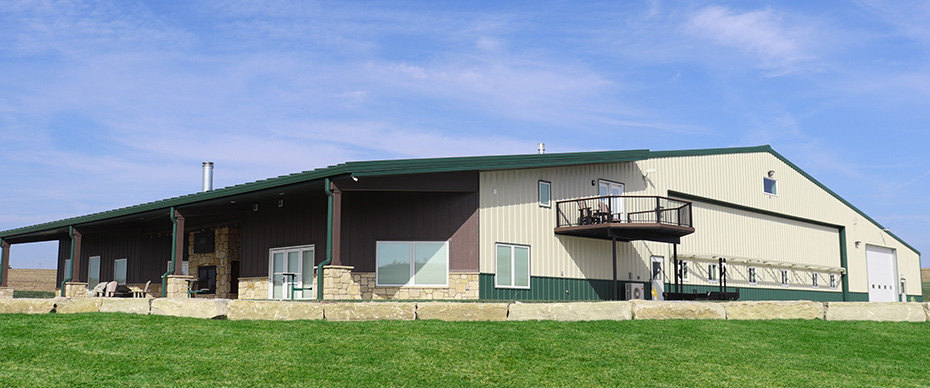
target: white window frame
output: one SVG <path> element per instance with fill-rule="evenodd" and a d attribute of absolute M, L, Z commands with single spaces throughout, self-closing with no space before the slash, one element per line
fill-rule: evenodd
<path fill-rule="evenodd" d="M 690 266 L 688 261 L 681 261 L 682 281 L 689 281 L 690 279 Z"/>
<path fill-rule="evenodd" d="M 708 272 L 707 276 L 708 282 L 713 283 L 718 283 L 719 281 L 719 271 L 718 264 L 714 263 L 709 263 L 707 268 Z"/>
<path fill-rule="evenodd" d="M 819 283 L 818 274 L 816 273 L 812 273 L 812 278 L 811 276 L 812 282 L 812 288 L 819 288 Z"/>
<path fill-rule="evenodd" d="M 781 271 L 781 285 L 787 288 L 790 284 L 790 275 L 788 270 L 784 269 L 782 270 Z"/>
<path fill-rule="evenodd" d="M 837 278 L 836 274 L 831 274 L 829 275 L 830 281 L 830 288 L 832 289 L 836 289 L 837 287 Z"/>
<path fill-rule="evenodd" d="M 298 276 L 291 280 L 303 286 L 303 274 L 305 271 L 303 267 L 303 252 L 308 250 L 313 252 L 314 262 L 316 253 L 314 244 L 305 245 L 284 247 L 278 247 L 269 249 L 268 262 L 268 299 L 274 299 L 274 253 L 284 253 L 284 266 L 287 267 L 287 253 L 295 251 L 300 253 L 298 264 Z M 295 291 L 295 300 L 312 299 L 316 299 L 317 294 L 315 289 L 307 290 Z M 284 285 L 280 300 L 289 300 L 288 287 Z M 311 270 L 311 284 L 315 273 Z"/>
<path fill-rule="evenodd" d="M 88 271 L 87 286 L 88 290 L 93 289 L 96 285 L 100 283 L 100 271 L 101 267 L 100 264 L 101 260 L 101 256 L 97 255 L 88 257 Z M 96 269 L 96 283 L 91 282 L 92 269 Z M 94 265 L 95 263 L 96 260 L 96 265 Z"/>
<path fill-rule="evenodd" d="M 747 276 L 748 284 L 753 285 L 757 285 L 758 283 L 758 271 L 757 267 L 748 267 L 748 271 Z"/>
<path fill-rule="evenodd" d="M 128 280 L 128 258 L 118 259 L 114 260 L 113 280 L 118 282 L 116 284 L 125 284 Z M 118 281 L 121 280 L 117 278 L 117 266 L 120 261 L 125 262 L 124 267 L 125 272 L 123 275 L 124 278 L 122 282 Z"/>
<path fill-rule="evenodd" d="M 376 286 L 381 287 L 402 287 L 425 288 L 441 288 L 449 286 L 450 260 L 451 253 L 449 241 L 396 241 L 380 240 L 376 242 L 376 256 L 375 260 Z M 410 277 L 407 284 L 386 284 L 380 283 L 380 272 L 378 258 L 379 258 L 380 243 L 410 243 Z M 442 284 L 416 284 L 415 277 L 415 257 L 414 259 L 415 245 L 419 243 L 444 244 L 446 253 L 445 262 L 446 275 Z"/>
<path fill-rule="evenodd" d="M 504 243 L 503 243 L 495 243 L 495 279 L 494 283 L 496 288 L 507 289 L 530 289 L 532 268 L 532 253 L 529 245 Z M 497 251 L 498 247 L 507 247 L 511 248 L 510 263 L 511 274 L 510 285 L 499 285 L 497 280 L 498 276 L 497 271 L 499 258 L 497 256 Z M 516 247 L 526 248 L 528 252 L 527 275 L 526 282 L 528 286 L 515 286 L 516 282 L 516 275 L 514 269 L 514 261 L 515 257 L 514 252 Z"/>
<path fill-rule="evenodd" d="M 778 180 L 773 178 L 763 177 L 763 192 L 768 195 L 775 196 L 777 197 L 779 192 L 778 187 Z M 765 186 L 768 181 L 771 181 L 772 183 L 773 192 L 769 192 L 765 190 Z"/>
<path fill-rule="evenodd" d="M 540 207 L 551 208 L 552 198 L 551 182 L 543 180 L 538 180 L 538 202 Z M 544 186 L 546 189 L 548 200 L 545 202 L 543 202 L 542 197 Z"/>

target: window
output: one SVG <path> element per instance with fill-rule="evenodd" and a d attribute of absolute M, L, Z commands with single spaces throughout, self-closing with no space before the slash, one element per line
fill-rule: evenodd
<path fill-rule="evenodd" d="M 775 195 L 777 195 L 777 180 L 769 178 L 763 178 L 764 184 L 764 192 L 768 194 Z"/>
<path fill-rule="evenodd" d="M 540 180 L 538 183 L 538 194 L 539 206 L 548 208 L 551 207 L 551 183 L 549 182 Z"/>
<path fill-rule="evenodd" d="M 788 270 L 781 270 L 781 284 L 784 286 L 788 286 L 789 284 L 789 277 Z"/>
<path fill-rule="evenodd" d="M 380 241 L 377 244 L 376 262 L 376 282 L 378 286 L 448 286 L 449 242 L 402 242 Z"/>
<path fill-rule="evenodd" d="M 818 288 L 818 274 L 814 273 L 812 275 L 812 287 L 814 288 Z"/>
<path fill-rule="evenodd" d="M 689 279 L 689 262 L 685 261 L 682 261 L 681 264 L 682 280 L 684 281 L 688 281 Z"/>
<path fill-rule="evenodd" d="M 314 245 L 301 246 L 276 248 L 269 250 L 269 280 L 271 284 L 268 295 L 272 299 L 310 299 L 316 297 L 312 291 L 315 265 Z"/>
<path fill-rule="evenodd" d="M 748 270 L 748 280 L 749 284 L 757 284 L 757 268 L 755 267 L 749 267 Z"/>
<path fill-rule="evenodd" d="M 88 277 L 87 286 L 88 290 L 93 289 L 96 285 L 100 283 L 100 256 L 90 256 L 88 264 Z"/>
<path fill-rule="evenodd" d="M 215 264 L 210 266 L 198 266 L 198 289 L 202 291 L 203 294 L 216 294 L 216 268 Z"/>
<path fill-rule="evenodd" d="M 708 267 L 708 281 L 712 282 L 716 282 L 719 278 L 718 271 L 718 265 L 716 264 L 709 264 Z"/>
<path fill-rule="evenodd" d="M 127 274 L 127 259 L 118 259 L 114 261 L 114 280 L 119 284 L 125 284 L 127 280 L 126 278 Z"/>
<path fill-rule="evenodd" d="M 70 259 L 65 259 L 64 277 L 62 278 L 66 279 L 70 277 L 72 272 L 72 260 Z"/>
<path fill-rule="evenodd" d="M 525 246 L 506 244 L 496 244 L 496 268 L 495 285 L 499 288 L 519 288 L 530 289 L 530 256 L 529 247 Z"/>
<path fill-rule="evenodd" d="M 830 287 L 831 289 L 835 289 L 837 287 L 837 283 L 836 274 L 831 274 L 829 275 Z"/>

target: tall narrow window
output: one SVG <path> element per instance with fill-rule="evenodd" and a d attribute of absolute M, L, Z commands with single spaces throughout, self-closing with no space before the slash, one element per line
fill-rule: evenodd
<path fill-rule="evenodd" d="M 718 281 L 719 277 L 718 272 L 718 265 L 716 264 L 709 264 L 708 267 L 708 281 L 713 282 L 714 282 Z"/>
<path fill-rule="evenodd" d="M 816 273 L 812 273 L 812 286 L 813 288 L 817 288 L 819 287 L 818 282 L 818 274 Z"/>
<path fill-rule="evenodd" d="M 757 268 L 755 267 L 749 267 L 748 270 L 748 283 L 753 285 L 757 284 Z"/>
<path fill-rule="evenodd" d="M 835 289 L 837 286 L 836 274 L 830 274 L 829 277 L 830 287 L 831 289 Z"/>
<path fill-rule="evenodd" d="M 789 284 L 789 275 L 788 270 L 781 270 L 781 282 L 782 286 L 788 286 Z"/>
<path fill-rule="evenodd" d="M 114 280 L 119 284 L 125 284 L 127 280 L 127 259 L 118 259 L 114 261 Z"/>
<path fill-rule="evenodd" d="M 376 262 L 376 285 L 381 286 L 423 286 L 446 287 L 448 283 L 449 253 L 449 242 L 404 242 L 378 241 L 377 245 Z"/>
<path fill-rule="evenodd" d="M 551 207 L 551 183 L 549 182 L 540 180 L 538 183 L 538 194 L 539 206 L 548 208 Z"/>
<path fill-rule="evenodd" d="M 689 281 L 689 262 L 685 261 L 682 261 L 681 264 L 682 280 L 685 281 Z"/>
<path fill-rule="evenodd" d="M 88 290 L 93 289 L 100 281 L 100 256 L 90 256 L 88 263 L 88 279 L 87 286 Z"/>
<path fill-rule="evenodd" d="M 496 244 L 496 266 L 495 285 L 499 288 L 522 288 L 526 289 L 530 288 L 530 254 L 528 246 L 524 246 L 508 244 Z"/>
<path fill-rule="evenodd" d="M 763 178 L 764 184 L 764 192 L 771 195 L 778 195 L 777 186 L 777 180 L 769 178 Z"/>
<path fill-rule="evenodd" d="M 67 279 L 70 275 L 71 277 L 72 269 L 72 260 L 70 259 L 66 259 L 65 262 L 64 274 L 64 278 Z"/>

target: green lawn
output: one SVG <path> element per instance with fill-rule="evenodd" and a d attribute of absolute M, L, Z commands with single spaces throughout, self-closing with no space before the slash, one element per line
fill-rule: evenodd
<path fill-rule="evenodd" d="M 576 386 L 909 386 L 930 386 L 930 323 L 888 323 L 803 321 L 680 321 L 564 322 L 440 322 L 436 321 L 320 322 L 216 321 L 169 317 L 95 313 L 91 314 L 0 315 L 0 386 L 249 386 Z"/>
<path fill-rule="evenodd" d="M 55 293 L 51 291 L 34 291 L 18 290 L 14 290 L 13 294 L 13 298 L 55 298 Z"/>

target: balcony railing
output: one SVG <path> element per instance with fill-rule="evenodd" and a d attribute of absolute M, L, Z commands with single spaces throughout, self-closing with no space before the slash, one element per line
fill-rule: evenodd
<path fill-rule="evenodd" d="M 692 210 L 690 202 L 655 196 L 601 196 L 561 201 L 557 202 L 557 228 L 604 224 L 616 227 L 625 224 L 635 225 L 640 224 L 664 225 L 685 227 L 692 228 Z"/>

